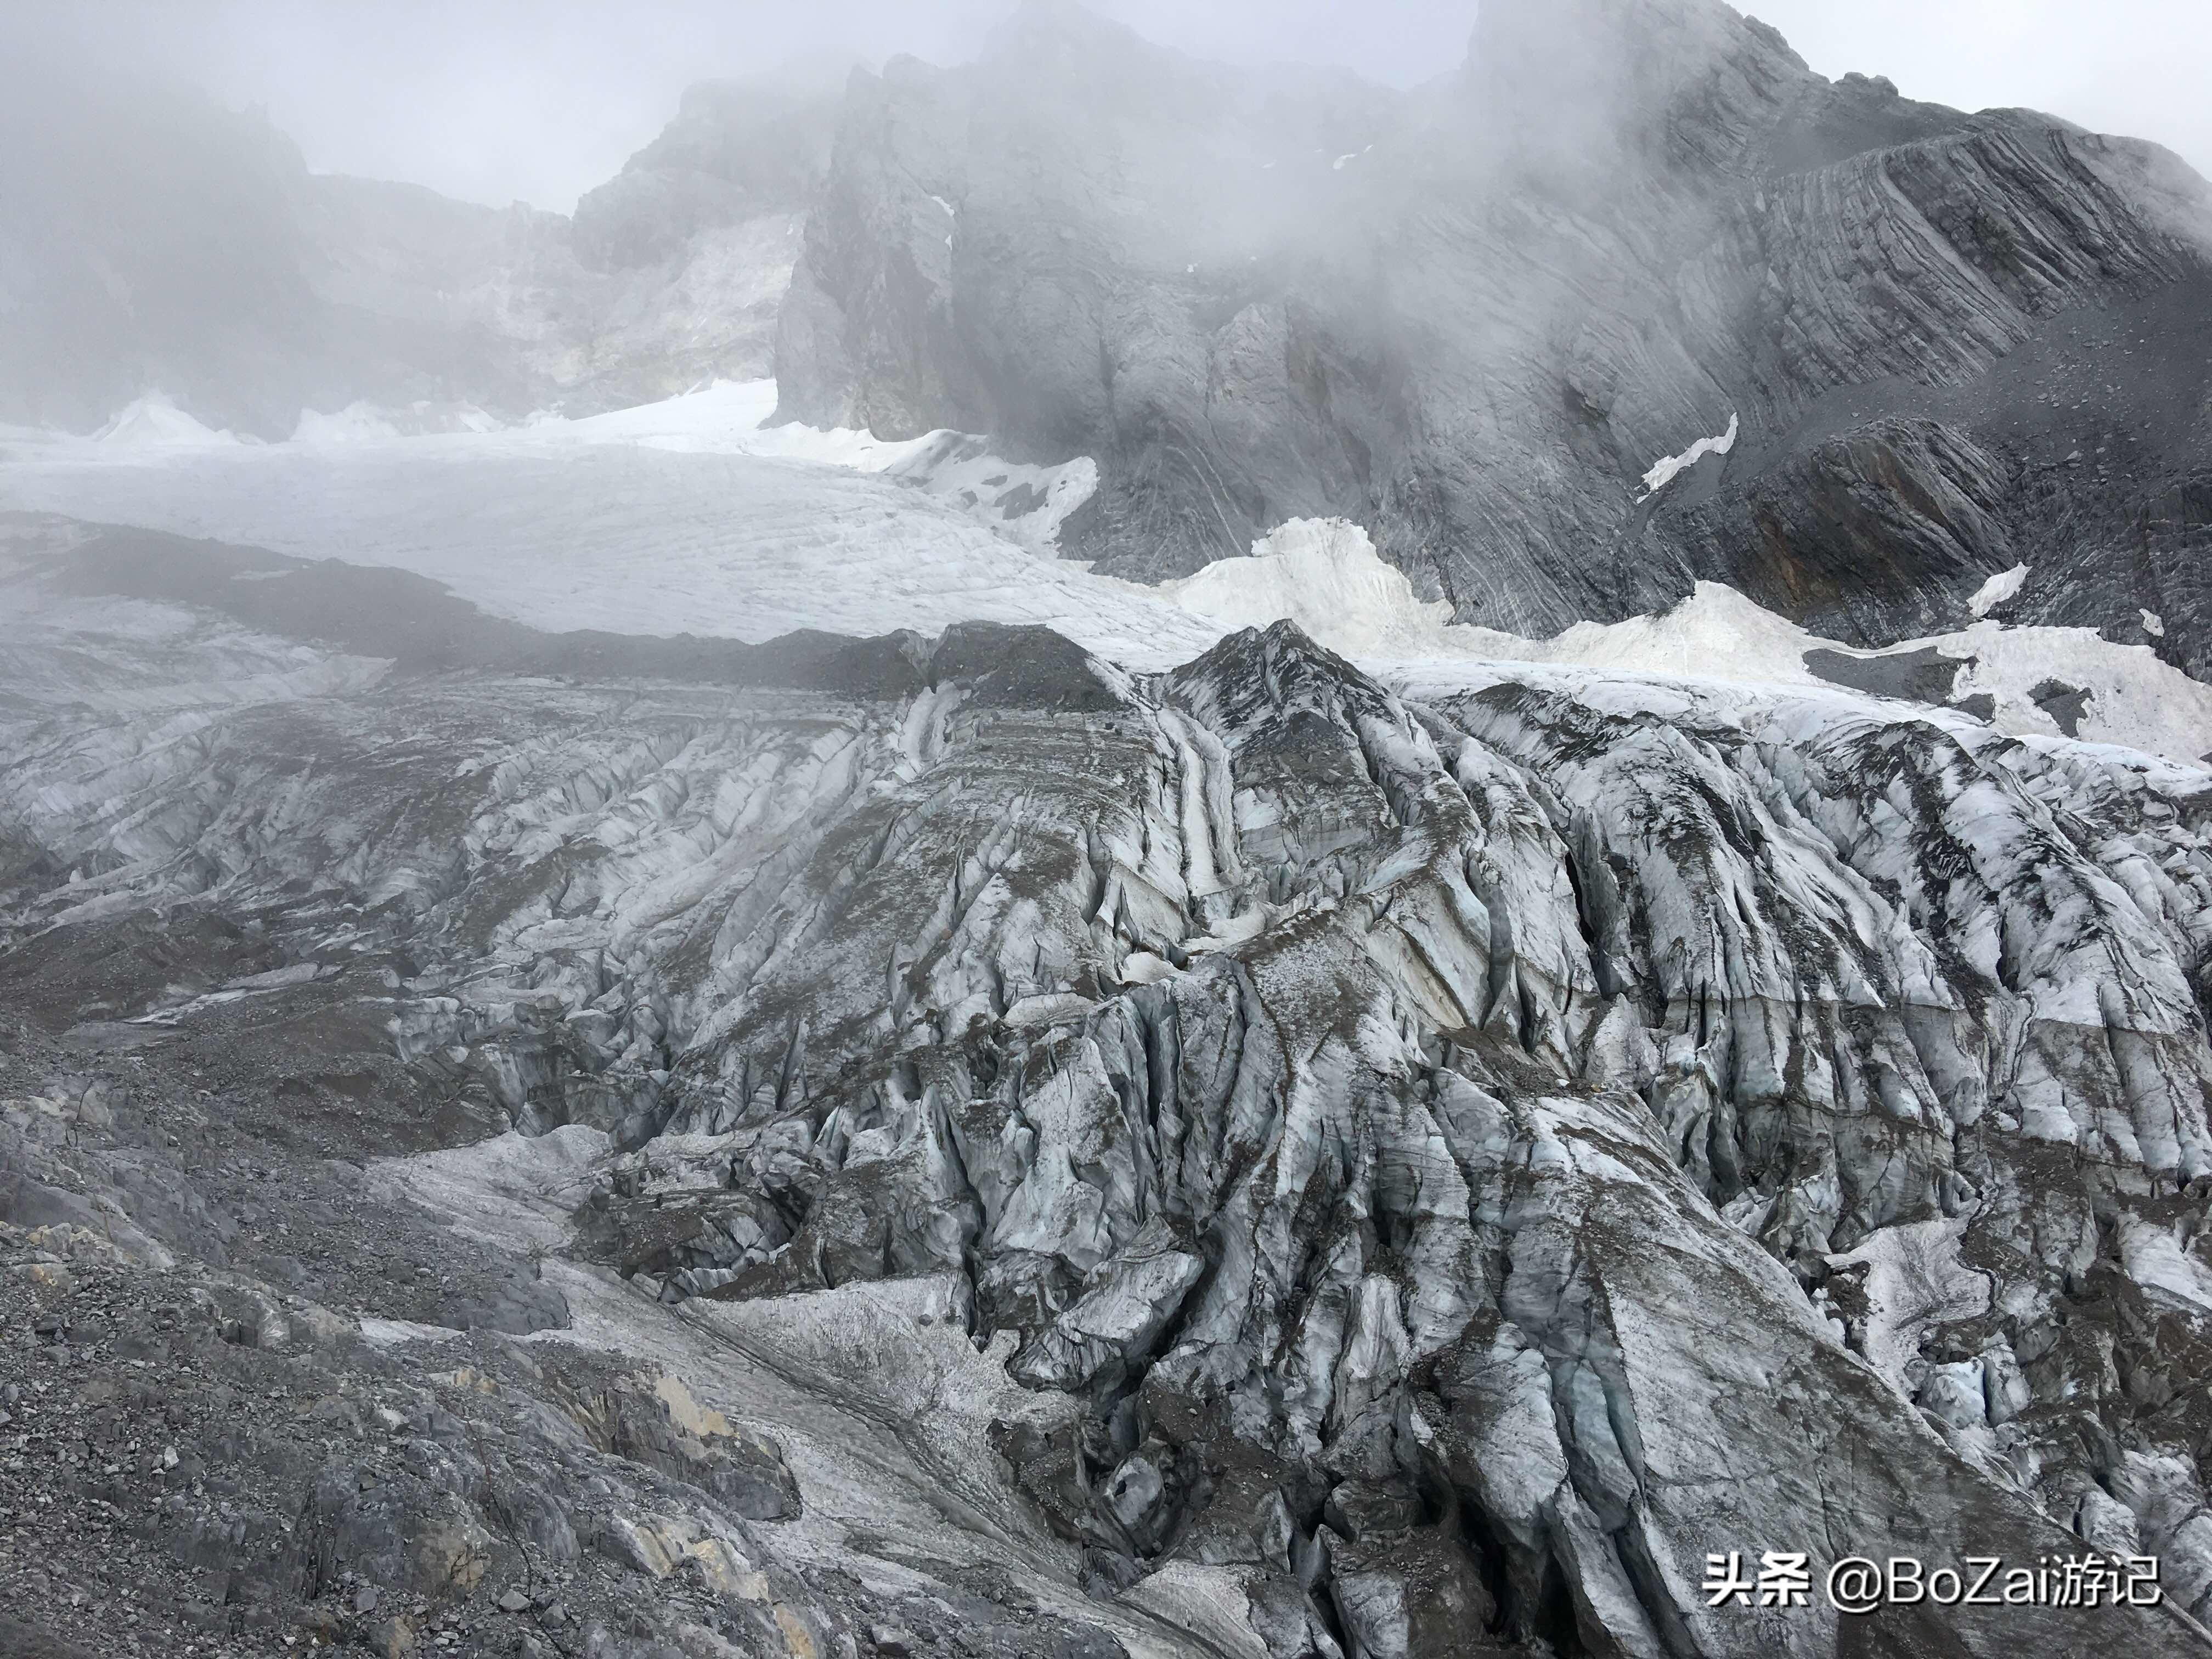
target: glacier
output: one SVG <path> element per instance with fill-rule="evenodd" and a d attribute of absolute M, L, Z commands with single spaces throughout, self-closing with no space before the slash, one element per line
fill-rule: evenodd
<path fill-rule="evenodd" d="M 1707 1553 L 1769 1540 L 1840 1553 L 2158 1553 L 2176 1599 L 2212 1612 L 2203 1482 L 2185 1425 L 2204 1322 L 2194 1218 L 2212 1173 L 2203 978 L 2212 934 L 2212 774 L 2114 746 L 2035 736 L 1848 689 L 1437 653 L 1370 672 L 1283 623 L 1229 628 L 1165 672 L 1107 660 L 1031 623 L 968 621 L 830 656 L 788 680 L 400 666 L 227 622 L 220 550 L 15 514 L 0 546 L 0 845 L 10 848 L 0 979 L 16 1005 L 125 1041 L 189 1044 L 212 1089 L 398 1123 L 436 1109 L 489 1130 L 327 1177 L 393 1219 L 431 1216 L 474 1259 L 532 1263 L 511 1346 L 383 1290 L 349 1360 L 337 1316 L 270 1304 L 253 1340 L 303 1365 L 406 1365 L 447 1419 L 423 1419 L 485 1472 L 447 1493 L 427 1453 L 364 1492 L 334 1463 L 304 1515 L 337 1559 L 368 1560 L 381 1504 L 479 1529 L 515 1515 L 576 1562 L 587 1536 L 665 1595 L 700 1551 L 726 1607 L 827 1650 L 992 1573 L 985 1603 L 1142 1654 L 1531 1654 L 1564 1632 L 1585 1651 L 1830 1654 L 1833 1613 L 1743 1622 L 1696 1592 Z M 754 1472 L 670 1490 L 628 1463 L 524 1452 L 558 1354 L 617 1353 Z M 182 1258 L 196 1237 L 161 1196 L 207 1174 L 125 1181 L 97 1139 L 5 1143 L 36 1182 L 103 1194 L 109 1249 Z M 1945 1651 L 2058 1651 L 2084 1633 L 2145 1653 L 2193 1651 L 2186 1629 L 2128 1608 L 1949 1611 Z M 166 580 L 204 566 L 203 604 L 101 597 L 132 559 Z M 319 567 L 283 564 L 244 585 L 285 608 Z M 1273 538 L 1267 565 L 1351 539 L 1313 526 Z"/>
<path fill-rule="evenodd" d="M 1875 664 L 1933 656 L 1959 665 L 1947 702 L 1975 708 L 2006 731 L 2114 743 L 2191 762 L 2212 745 L 2212 692 L 2142 646 L 2112 643 L 2089 628 L 2014 627 L 1984 617 L 1968 629 L 1869 651 L 1816 636 L 1713 581 L 1659 616 L 1577 624 L 1547 641 L 1450 623 L 1449 605 L 1417 598 L 1407 576 L 1380 558 L 1364 529 L 1346 520 L 1291 520 L 1256 542 L 1251 552 L 1154 587 L 1098 574 L 1057 555 L 1057 530 L 1096 490 L 1097 468 L 1085 457 L 1048 467 L 1006 462 L 978 438 L 951 432 L 889 441 L 863 432 L 768 425 L 777 396 L 769 382 L 720 384 L 670 400 L 582 419 L 545 415 L 515 428 L 397 434 L 362 419 L 279 444 L 112 445 L 38 434 L 0 458 L 0 506 L 409 570 L 440 581 L 488 612 L 550 631 L 594 627 L 653 636 L 701 633 L 757 642 L 801 628 L 864 635 L 974 621 L 1042 623 L 1111 659 L 1152 671 L 1176 665 L 1236 628 L 1291 619 L 1333 650 L 1378 664 L 1439 657 L 1572 664 L 1638 673 L 1820 684 L 1808 656 Z M 2047 708 L 2050 685 L 2064 685 L 2081 708 L 2063 722 Z"/>

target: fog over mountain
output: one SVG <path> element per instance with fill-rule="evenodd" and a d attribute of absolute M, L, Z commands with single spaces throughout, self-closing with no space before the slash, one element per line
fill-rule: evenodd
<path fill-rule="evenodd" d="M 648 41 L 586 8 L 406 9 L 356 66 L 387 112 L 234 110 L 241 76 L 367 39 L 361 16 L 234 5 L 13 20 L 0 137 L 0 1648 L 40 1654 L 515 1653 L 609 1659 L 1210 1655 L 1274 1659 L 2201 1652 L 2212 1644 L 2212 188 L 2173 149 L 2025 107 L 1931 102 L 1907 63 L 1819 74 L 1778 28 L 1712 0 L 1491 0 L 1444 34 L 1434 8 L 1252 18 L 1034 1 L 816 15 L 672 7 Z M 502 208 L 327 166 L 331 145 L 398 156 L 465 130 L 474 177 L 562 176 L 696 57 L 618 171 Z M 1927 39 L 1875 3 L 1810 18 L 1822 41 Z M 2202 30 L 2142 10 L 2132 51 L 2202 66 Z M 532 152 L 558 88 L 597 72 L 606 98 Z M 420 90 L 444 78 L 482 94 L 461 121 Z"/>
<path fill-rule="evenodd" d="M 603 0 L 482 0 L 465 7 L 399 0 L 367 9 L 340 0 L 200 0 L 186 8 L 150 0 L 84 0 L 0 19 L 15 57 L 62 51 L 201 86 L 230 107 L 261 106 L 301 146 L 313 170 L 419 182 L 459 199 L 502 206 L 517 200 L 563 213 L 660 128 L 684 88 L 700 80 L 780 74 L 795 59 L 859 57 L 876 69 L 895 54 L 952 64 L 977 56 L 1009 9 L 999 0 L 848 0 L 836 8 L 783 6 L 770 0 L 657 0 L 648 14 Z M 2124 131 L 2165 143 L 2203 170 L 2212 164 L 2212 112 L 2201 96 L 2201 67 L 2212 44 L 2212 16 L 2189 0 L 2117 0 L 2087 8 L 2073 0 L 1870 0 L 1840 7 L 1819 0 L 1768 0 L 1756 10 L 1824 74 L 1886 73 L 1910 96 L 1970 110 L 2027 104 L 2100 131 Z M 1231 0 L 1195 7 L 1160 0 L 1101 0 L 1092 9 L 1183 54 L 1250 67 L 1283 62 L 1339 65 L 1384 86 L 1411 88 L 1449 70 L 1462 57 L 1478 9 L 1475 0 L 1277 0 L 1265 6 Z"/>

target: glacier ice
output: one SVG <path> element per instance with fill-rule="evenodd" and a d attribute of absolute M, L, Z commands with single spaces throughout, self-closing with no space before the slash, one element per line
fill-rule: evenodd
<path fill-rule="evenodd" d="M 1991 610 L 2009 601 L 2018 594 L 2030 574 L 2027 564 L 2021 563 L 1992 575 L 1978 588 L 1968 600 L 1969 609 L 1976 617 L 1985 617 Z"/>
<path fill-rule="evenodd" d="M 1717 436 L 1701 438 L 1679 455 L 1662 458 L 1642 477 L 1645 499 L 1657 492 L 1684 471 L 1694 465 L 1709 454 L 1727 455 L 1733 448 L 1739 433 L 1739 418 L 1732 412 L 1725 432 Z"/>
<path fill-rule="evenodd" d="M 1821 639 L 1713 581 L 1660 615 L 1574 626 L 1544 641 L 1451 623 L 1442 602 L 1419 600 L 1405 574 L 1380 558 L 1364 529 L 1344 520 L 1289 520 L 1237 557 L 1154 588 L 1097 574 L 1055 554 L 1058 530 L 1097 486 L 1088 457 L 1051 465 L 1012 464 L 957 432 L 890 441 L 860 431 L 763 426 L 777 402 L 774 382 L 720 383 L 673 399 L 577 420 L 550 413 L 517 428 L 385 435 L 374 412 L 307 431 L 289 444 L 106 444 L 49 435 L 14 447 L 0 466 L 0 504 L 416 571 L 493 613 L 552 630 L 594 627 L 647 635 L 709 634 L 755 641 L 803 627 L 863 635 L 973 620 L 1042 623 L 1114 660 L 1156 670 L 1186 659 L 1233 628 L 1294 619 L 1316 639 L 1359 660 L 1412 662 L 1432 656 L 1583 665 L 1608 671 L 1814 685 L 1806 653 L 1821 649 L 1869 661 L 1931 649 L 1963 665 L 1957 696 L 1988 695 L 1999 728 L 2024 734 L 2061 735 L 2039 693 L 2057 683 L 2086 694 L 2073 735 L 2195 761 L 2212 729 L 2212 691 L 2142 647 L 2112 644 L 2088 629 L 1978 623 L 1963 631 L 1863 652 Z"/>

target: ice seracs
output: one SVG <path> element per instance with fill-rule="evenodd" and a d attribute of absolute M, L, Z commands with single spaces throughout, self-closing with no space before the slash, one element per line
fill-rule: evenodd
<path fill-rule="evenodd" d="M 677 1365 L 695 1399 L 773 1423 L 819 1529 L 776 1534 L 823 1564 L 880 1561 L 895 1470 L 920 1472 L 931 1546 L 902 1575 L 992 1559 L 1158 1622 L 1142 1652 L 1344 1653 L 1442 1659 L 1492 1648 L 1581 1652 L 1832 1655 L 1837 1629 L 1810 1608 L 1745 1642 L 1694 1591 L 1706 1555 L 1759 1539 L 1841 1553 L 2057 1554 L 2092 1501 L 2100 1538 L 2124 1525 L 2198 1613 L 2212 1608 L 2191 1386 L 2210 1293 L 2190 1243 L 2212 1161 L 2202 970 L 2212 876 L 2204 772 L 1854 692 L 1441 654 L 1376 676 L 1280 623 L 1234 633 L 1167 674 L 1127 673 L 1037 629 L 969 624 L 875 655 L 879 672 L 800 686 L 442 671 L 236 707 L 198 690 L 240 646 L 143 629 L 100 647 L 141 661 L 129 702 L 61 692 L 77 639 L 9 641 L 0 672 L 0 845 L 32 849 L 0 964 L 125 963 L 106 929 L 161 938 L 161 971 L 102 1000 L 200 1032 L 248 1004 L 194 1005 L 193 917 L 261 922 L 251 981 L 315 964 L 256 1000 L 319 999 L 284 1042 L 369 1042 L 424 1100 L 473 1089 L 510 1131 L 374 1173 L 453 1220 L 458 1249 L 532 1249 L 592 1340 Z M 2134 1609 L 1931 1609 L 1941 1652 L 2189 1651 Z M 1358 550 L 1340 526 L 1306 525 L 1252 564 Z"/>
<path fill-rule="evenodd" d="M 2212 1611 L 2212 691 L 2189 576 L 2201 514 L 2083 424 L 1954 423 L 2100 308 L 2207 274 L 2142 222 L 2125 142 L 1905 105 L 1886 83 L 1811 78 L 1718 0 L 1486 0 L 1471 71 L 1418 107 L 1307 83 L 1237 115 L 1237 77 L 1170 64 L 1059 0 L 964 81 L 917 65 L 856 76 L 832 147 L 763 198 L 751 128 L 694 118 L 578 215 L 589 284 L 466 280 L 448 290 L 519 301 L 561 385 L 483 397 L 511 426 L 334 383 L 225 416 L 243 447 L 162 400 L 129 410 L 105 441 L 4 434 L 0 510 L 0 1096 L 42 1048 L 53 1107 L 0 1098 L 0 1262 L 23 1254 L 19 1222 L 96 1224 L 70 1241 L 91 1305 L 115 1276 L 79 1245 L 165 1213 L 303 1293 L 130 1348 L 212 1373 L 252 1351 L 275 1438 L 187 1415 L 211 1464 L 110 1538 L 167 1548 L 227 1589 L 210 1620 L 356 1637 L 374 1557 L 441 1537 L 473 1564 L 416 1563 L 416 1613 L 596 1659 L 949 1651 L 1239 1659 L 1831 1658 L 1842 1648 L 1983 1657 L 2185 1653 Z M 1840 1622 L 1833 1607 L 1720 1608 L 1694 1587 L 1715 1551 L 2160 1559 L 2172 1609 L 1943 1602 Z M 331 1342 L 372 1389 L 279 1349 L 322 1272 L 352 1291 L 365 1235 L 441 1218 L 430 1255 L 519 1270 L 500 1291 L 361 1303 Z M 226 1190 L 321 1183 L 362 1147 L 347 1123 L 445 1150 L 378 1160 L 360 1208 L 185 1216 L 165 1187 L 215 1161 L 232 1124 L 318 1154 Z M 1590 155 L 1545 154 L 1581 84 L 1621 80 L 1633 118 Z M 95 1067 L 146 1161 L 99 1165 L 85 1152 Z M 42 1434 L 58 1509 L 100 1508 L 76 1441 Z M 93 1441 L 161 1391 L 63 1389 Z M 649 1587 L 603 1620 L 573 1591 L 612 1565 Z"/>

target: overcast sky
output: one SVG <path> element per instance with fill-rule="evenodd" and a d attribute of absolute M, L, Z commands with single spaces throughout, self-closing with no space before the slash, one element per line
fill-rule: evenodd
<path fill-rule="evenodd" d="M 945 63 L 969 56 L 1012 0 L 0 0 L 0 13 L 70 17 L 107 56 L 184 74 L 232 104 L 264 104 L 317 169 L 422 182 L 457 198 L 501 204 L 517 199 L 564 211 L 659 131 L 690 81 L 769 70 L 793 54 L 845 51 L 874 59 L 898 51 Z M 1887 74 L 1907 95 L 1974 109 L 2007 103 L 2041 107 L 2094 128 L 2160 139 L 2212 174 L 2212 0 L 1760 0 L 1748 9 L 1779 27 L 1817 71 Z M 1207 57 L 1335 63 L 1401 86 L 1429 78 L 1461 61 L 1474 19 L 1474 0 L 1093 0 L 1093 9 L 1121 18 L 1153 40 Z"/>

